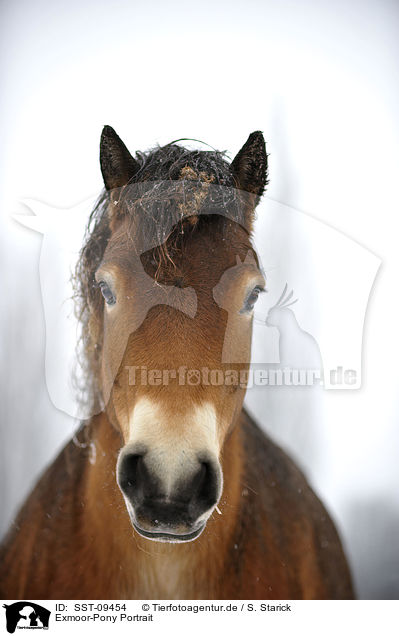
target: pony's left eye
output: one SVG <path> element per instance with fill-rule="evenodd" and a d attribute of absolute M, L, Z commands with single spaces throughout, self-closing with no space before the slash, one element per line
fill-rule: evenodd
<path fill-rule="evenodd" d="M 245 302 L 243 308 L 240 313 L 244 313 L 252 311 L 256 302 L 258 299 L 260 293 L 264 291 L 263 287 L 257 286 L 251 291 Z"/>
<path fill-rule="evenodd" d="M 100 281 L 98 284 L 105 301 L 108 305 L 114 305 L 116 301 L 116 299 L 108 284 L 104 281 Z"/>

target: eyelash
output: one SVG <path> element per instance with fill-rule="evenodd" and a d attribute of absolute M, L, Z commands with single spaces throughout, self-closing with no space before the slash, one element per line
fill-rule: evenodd
<path fill-rule="evenodd" d="M 105 301 L 107 305 L 111 306 L 115 304 L 116 302 L 116 298 L 108 284 L 103 280 L 100 280 L 97 284 L 98 288 L 99 287 Z"/>
<path fill-rule="evenodd" d="M 242 311 L 245 312 L 252 311 L 256 302 L 259 298 L 259 294 L 265 291 L 265 289 L 260 286 L 256 286 L 250 293 L 247 298 L 244 304 L 244 307 Z M 253 302 L 250 302 L 251 298 L 254 294 L 255 296 Z"/>

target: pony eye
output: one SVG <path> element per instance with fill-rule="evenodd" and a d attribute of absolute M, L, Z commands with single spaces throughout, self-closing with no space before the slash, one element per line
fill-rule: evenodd
<path fill-rule="evenodd" d="M 243 307 L 242 313 L 252 311 L 256 302 L 258 299 L 260 293 L 264 291 L 260 286 L 256 286 L 251 292 L 247 298 L 244 304 L 244 309 Z"/>
<path fill-rule="evenodd" d="M 108 284 L 104 281 L 100 281 L 98 285 L 99 285 L 102 294 L 104 298 L 106 303 L 109 305 L 113 305 L 116 303 L 116 299 Z"/>

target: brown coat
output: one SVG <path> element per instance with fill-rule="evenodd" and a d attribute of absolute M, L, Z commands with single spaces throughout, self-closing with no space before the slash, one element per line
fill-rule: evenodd
<path fill-rule="evenodd" d="M 122 441 L 103 413 L 93 419 L 86 429 L 81 428 L 78 437 L 82 440 L 87 437 L 90 444 L 83 449 L 71 441 L 44 474 L 23 507 L 6 539 L 0 554 L 1 571 L 0 596 L 5 599 L 186 599 L 347 599 L 353 597 L 350 575 L 336 530 L 325 509 L 288 456 L 269 439 L 243 411 L 240 422 L 226 441 L 222 460 L 225 486 L 219 507 L 222 514 L 214 513 L 202 535 L 195 541 L 184 544 L 159 544 L 140 537 L 132 528 L 123 499 L 115 479 L 115 462 Z"/>

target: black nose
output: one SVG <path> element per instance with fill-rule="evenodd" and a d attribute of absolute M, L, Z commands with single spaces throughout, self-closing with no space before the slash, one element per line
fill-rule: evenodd
<path fill-rule="evenodd" d="M 157 531 L 170 529 L 171 532 L 177 529 L 182 532 L 194 527 L 200 516 L 214 506 L 218 501 L 221 483 L 220 470 L 213 460 L 201 458 L 196 458 L 194 462 L 188 465 L 187 472 L 180 475 L 174 484 L 171 492 L 167 492 L 164 479 L 157 474 L 160 469 L 145 451 L 138 453 L 127 453 L 120 459 L 118 467 L 118 483 L 123 493 L 131 505 L 134 511 L 135 520 L 139 526 Z M 173 467 L 164 466 L 164 473 L 168 474 L 168 467 L 173 473 Z"/>

